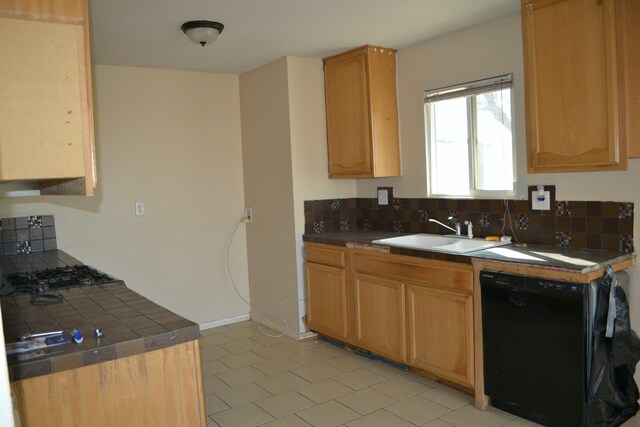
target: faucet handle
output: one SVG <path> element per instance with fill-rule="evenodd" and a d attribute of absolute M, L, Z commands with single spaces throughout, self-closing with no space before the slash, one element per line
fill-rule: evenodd
<path fill-rule="evenodd" d="M 471 240 L 473 237 L 473 233 L 472 228 L 473 230 L 473 225 L 471 221 L 467 220 L 463 223 L 466 225 L 467 225 L 468 236 Z"/>

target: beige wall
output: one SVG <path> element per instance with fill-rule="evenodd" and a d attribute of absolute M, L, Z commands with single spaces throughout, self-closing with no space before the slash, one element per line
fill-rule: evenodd
<path fill-rule="evenodd" d="M 288 57 L 289 107 L 290 115 L 294 201 L 295 233 L 298 276 L 298 292 L 302 299 L 305 294 L 304 252 L 302 237 L 304 233 L 304 200 L 311 200 L 355 197 L 356 185 L 354 179 L 329 179 L 328 174 L 324 88 L 324 77 L 322 60 L 310 58 Z M 306 314 L 306 304 L 300 301 L 300 315 Z"/>
<path fill-rule="evenodd" d="M 292 176 L 287 71 L 287 59 L 283 58 L 240 76 L 240 85 L 245 204 L 253 209 L 254 222 L 246 225 L 250 290 L 252 307 L 251 312 L 252 318 L 282 330 L 284 325 L 281 320 L 270 316 L 261 319 L 262 312 L 274 305 L 287 301 L 294 301 L 272 310 L 286 320 L 289 335 L 297 336 L 299 319 L 297 301 L 296 260 L 293 187 Z"/>
<path fill-rule="evenodd" d="M 97 65 L 94 69 L 94 89 L 98 170 L 99 180 L 95 197 L 0 198 L 0 211 L 3 217 L 30 214 L 55 214 L 59 247 L 84 262 L 124 280 L 130 288 L 173 311 L 201 324 L 249 313 L 248 308 L 235 294 L 228 282 L 222 256 L 225 243 L 236 222 L 242 216 L 244 203 L 242 165 L 239 91 L 238 76 Z M 231 249 L 231 269 L 241 291 L 248 294 L 245 233 L 241 226 Z M 146 202 L 146 216 L 134 217 L 135 201 Z"/>
<path fill-rule="evenodd" d="M 573 173 L 557 174 L 527 174 L 525 148 L 523 66 L 520 17 L 518 15 L 497 20 L 410 48 L 399 50 L 397 58 L 400 131 L 401 135 L 402 177 L 374 180 L 359 180 L 357 184 L 358 197 L 375 197 L 376 186 L 394 186 L 394 195 L 402 197 L 426 197 L 427 192 L 426 181 L 423 104 L 422 97 L 424 90 L 493 76 L 510 72 L 514 72 L 514 102 L 516 130 L 517 161 L 520 189 L 528 185 L 547 184 L 556 186 L 558 200 L 633 201 L 636 207 L 634 230 L 635 249 L 640 248 L 639 223 L 640 192 L 636 183 L 640 182 L 640 159 L 631 159 L 628 172 Z M 630 296 L 633 327 L 640 332 L 640 287 L 639 270 L 636 266 Z"/>

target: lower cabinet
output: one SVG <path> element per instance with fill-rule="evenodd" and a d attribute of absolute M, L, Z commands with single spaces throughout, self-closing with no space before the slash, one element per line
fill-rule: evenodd
<path fill-rule="evenodd" d="M 345 341 L 349 339 L 349 318 L 348 314 L 349 296 L 347 287 L 346 250 L 342 248 L 319 244 L 307 243 L 305 247 L 306 264 L 305 262 L 307 301 L 307 325 L 313 330 L 330 337 Z"/>
<path fill-rule="evenodd" d="M 369 350 L 375 353 L 401 363 L 406 363 L 406 350 L 405 283 L 368 275 L 356 274 L 354 290 L 355 306 L 355 342 L 358 346 Z"/>
<path fill-rule="evenodd" d="M 441 290 L 426 286 L 409 284 L 407 288 L 407 309 L 409 342 L 408 357 L 409 364 L 425 371 L 456 383 L 470 387 L 474 386 L 473 329 L 473 295 L 455 291 Z"/>
<path fill-rule="evenodd" d="M 467 388 L 473 388 L 475 384 L 474 353 L 473 266 L 465 264 L 369 251 L 364 249 L 348 249 L 343 247 L 305 243 L 307 282 L 308 325 L 314 331 L 356 346 L 393 361 L 408 365 L 437 377 Z"/>

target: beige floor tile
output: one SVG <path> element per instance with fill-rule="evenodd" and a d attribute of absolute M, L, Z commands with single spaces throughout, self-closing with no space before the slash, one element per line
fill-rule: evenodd
<path fill-rule="evenodd" d="M 225 326 L 219 326 L 219 327 L 200 330 L 200 335 L 203 337 L 217 334 L 221 334 L 230 330 Z"/>
<path fill-rule="evenodd" d="M 374 361 L 374 362 L 364 366 L 364 368 L 384 377 L 389 379 L 404 375 L 407 375 L 407 371 L 397 367 L 378 361 Z"/>
<path fill-rule="evenodd" d="M 318 348 L 318 351 L 332 356 L 337 357 L 343 356 L 347 354 L 355 354 L 352 350 L 340 345 L 334 344 L 329 344 Z"/>
<path fill-rule="evenodd" d="M 419 374 L 413 372 L 409 372 L 407 377 L 422 384 L 426 385 L 430 388 L 437 388 L 443 386 L 443 384 Z"/>
<path fill-rule="evenodd" d="M 287 343 L 289 345 L 296 349 L 301 350 L 299 351 L 308 350 L 324 346 L 329 345 L 327 342 L 317 339 L 310 339 L 303 341 L 297 341 L 293 340 Z"/>
<path fill-rule="evenodd" d="M 255 402 L 260 407 L 276 419 L 281 418 L 294 413 L 308 408 L 315 405 L 315 403 L 295 391 L 287 391 L 287 392 L 266 398 Z"/>
<path fill-rule="evenodd" d="M 210 394 L 205 396 L 204 400 L 205 404 L 205 411 L 206 415 L 211 415 L 220 412 L 224 410 L 230 409 L 230 407 L 226 404 L 214 394 Z"/>
<path fill-rule="evenodd" d="M 218 378 L 214 374 L 213 376 L 203 377 L 203 390 L 205 395 L 220 391 L 228 388 L 228 386 Z"/>
<path fill-rule="evenodd" d="M 311 364 L 294 369 L 291 369 L 291 372 L 301 377 L 310 382 L 315 382 L 324 379 L 332 377 L 339 374 L 343 373 L 343 371 L 339 369 L 322 362 L 319 363 Z"/>
<path fill-rule="evenodd" d="M 282 358 L 283 356 L 291 354 L 295 352 L 293 348 L 283 343 L 280 343 L 256 349 L 254 352 L 258 354 L 267 359 Z"/>
<path fill-rule="evenodd" d="M 225 326 L 229 329 L 232 330 L 242 329 L 250 327 L 257 327 L 257 323 L 255 321 L 251 320 L 246 320 L 248 321 L 244 321 L 233 323 Z"/>
<path fill-rule="evenodd" d="M 331 379 L 326 379 L 301 387 L 295 390 L 317 403 L 322 403 L 346 394 L 352 392 L 353 390 Z"/>
<path fill-rule="evenodd" d="M 420 395 L 425 398 L 440 404 L 453 410 L 460 408 L 473 401 L 474 397 L 461 391 L 443 385 L 443 386 L 429 390 L 426 392 Z"/>
<path fill-rule="evenodd" d="M 220 345 L 225 344 L 232 342 L 232 339 L 229 338 L 222 334 L 216 334 L 214 335 L 210 335 L 206 336 L 199 340 L 199 344 L 202 349 L 209 348 Z"/>
<path fill-rule="evenodd" d="M 541 425 L 531 421 L 520 418 L 516 418 L 504 425 L 504 427 L 541 427 Z M 622 424 L 621 427 L 627 427 L 640 426 L 640 422 L 636 422 L 636 424 L 629 424 L 629 420 L 628 422 Z"/>
<path fill-rule="evenodd" d="M 288 336 L 284 336 L 276 338 L 267 336 L 261 334 L 250 338 L 265 346 L 270 346 L 276 344 L 284 344 L 288 345 L 292 347 L 291 344 L 297 342 Z"/>
<path fill-rule="evenodd" d="M 387 380 L 386 378 L 373 372 L 361 368 L 332 377 L 334 379 L 342 384 L 347 386 L 355 390 L 359 390 Z"/>
<path fill-rule="evenodd" d="M 441 420 L 437 419 L 425 424 L 424 423 L 424 427 L 451 427 L 451 424 L 449 424 Z"/>
<path fill-rule="evenodd" d="M 238 329 L 232 330 L 224 333 L 224 336 L 234 341 L 238 340 L 247 339 L 254 337 L 262 335 L 256 327 L 246 327 L 248 328 Z"/>
<path fill-rule="evenodd" d="M 202 361 L 201 366 L 202 376 L 205 377 L 218 374 L 224 372 L 231 370 L 227 365 L 223 364 L 221 361 L 213 359 L 215 360 Z"/>
<path fill-rule="evenodd" d="M 332 427 L 344 424 L 359 417 L 358 413 L 335 401 L 331 400 L 322 404 L 317 405 L 305 410 L 298 412 L 297 415 L 315 427 L 321 427 L 328 426 Z"/>
<path fill-rule="evenodd" d="M 200 350 L 200 357 L 201 361 L 214 360 L 226 356 L 230 354 L 228 351 L 219 346 L 215 346 L 208 348 L 204 348 Z"/>
<path fill-rule="evenodd" d="M 209 417 L 206 417 L 206 427 L 219 427 L 219 423 L 218 425 L 214 420 Z"/>
<path fill-rule="evenodd" d="M 467 405 L 441 417 L 441 420 L 457 427 L 496 427 L 501 426 L 510 421 L 509 419 L 488 411 L 482 411 L 478 410 L 471 405 Z"/>
<path fill-rule="evenodd" d="M 334 357 L 329 354 L 318 351 L 322 348 L 321 347 L 317 347 L 309 350 L 305 350 L 294 353 L 291 355 L 285 357 L 301 365 L 304 365 L 321 362 L 332 358 Z"/>
<path fill-rule="evenodd" d="M 357 369 L 372 364 L 373 360 L 356 354 L 345 352 L 345 354 L 326 361 L 326 363 L 344 371 L 349 371 Z"/>
<path fill-rule="evenodd" d="M 307 427 L 312 426 L 300 418 L 296 415 L 289 415 L 289 416 L 273 421 L 267 423 L 262 425 L 261 427 Z"/>
<path fill-rule="evenodd" d="M 268 392 L 254 384 L 251 383 L 227 389 L 217 392 L 216 395 L 228 405 L 233 408 L 271 396 Z"/>
<path fill-rule="evenodd" d="M 418 425 L 421 425 L 436 419 L 450 412 L 450 409 L 441 405 L 418 396 L 417 396 L 398 403 L 384 409 L 397 415 L 406 420 Z"/>
<path fill-rule="evenodd" d="M 302 366 L 302 365 L 291 360 L 286 358 L 276 358 L 278 359 L 266 360 L 253 364 L 252 366 L 257 369 L 269 376 L 288 371 L 288 370 L 297 368 Z"/>
<path fill-rule="evenodd" d="M 631 418 L 621 425 L 623 427 L 640 427 L 640 415 L 637 415 Z"/>
<path fill-rule="evenodd" d="M 407 376 L 402 376 L 400 377 L 394 378 L 378 384 L 374 385 L 373 388 L 394 398 L 399 401 L 401 401 L 417 395 L 430 389 L 429 387 L 412 379 Z"/>
<path fill-rule="evenodd" d="M 279 394 L 289 390 L 298 388 L 309 383 L 302 378 L 289 372 L 284 372 L 254 382 L 272 394 Z"/>
<path fill-rule="evenodd" d="M 515 415 L 510 413 L 499 409 L 492 406 L 488 406 L 487 410 L 509 419 L 514 419 L 519 418 Z"/>
<path fill-rule="evenodd" d="M 266 360 L 252 351 L 248 351 L 246 352 L 240 353 L 223 357 L 219 361 L 223 363 L 232 369 L 237 369 L 246 366 L 252 365 L 259 362 Z"/>
<path fill-rule="evenodd" d="M 413 427 L 414 425 L 391 413 L 385 410 L 380 410 L 371 414 L 359 418 L 351 422 L 347 423 L 347 426 L 352 427 Z"/>
<path fill-rule="evenodd" d="M 258 370 L 250 366 L 248 366 L 241 368 L 221 373 L 216 376 L 231 387 L 233 387 L 244 384 L 252 382 L 266 377 L 266 375 Z"/>
<path fill-rule="evenodd" d="M 368 414 L 383 408 L 397 403 L 397 401 L 389 396 L 370 388 L 366 388 L 361 390 L 335 398 L 335 400 L 356 411 L 363 415 Z"/>
<path fill-rule="evenodd" d="M 264 348 L 263 345 L 251 339 L 247 338 L 221 345 L 221 347 L 227 351 L 231 354 L 236 354 L 245 352 Z"/>
<path fill-rule="evenodd" d="M 240 407 L 235 408 L 212 415 L 211 418 L 222 427 L 253 427 L 269 421 L 273 419 L 270 415 L 256 405 L 251 403 Z"/>

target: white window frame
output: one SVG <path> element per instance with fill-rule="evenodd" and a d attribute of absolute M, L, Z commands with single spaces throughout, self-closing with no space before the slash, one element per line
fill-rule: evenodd
<path fill-rule="evenodd" d="M 483 198 L 494 199 L 515 198 L 517 194 L 517 180 L 514 100 L 513 73 L 505 75 L 424 91 L 424 116 L 425 130 L 427 185 L 428 196 L 442 198 Z M 479 190 L 475 188 L 477 179 L 477 162 L 475 153 L 477 149 L 477 139 L 476 106 L 469 95 L 478 95 L 506 85 L 510 87 L 512 150 L 513 184 L 511 190 Z M 433 127 L 428 125 L 433 121 L 433 109 L 429 108 L 431 102 L 449 99 L 459 98 L 467 96 L 467 125 L 473 135 L 468 133 L 468 137 L 472 137 L 474 141 L 468 141 L 468 163 L 470 168 L 469 179 L 469 193 L 464 195 L 435 193 L 432 188 L 431 159 L 434 152 L 435 136 Z"/>

